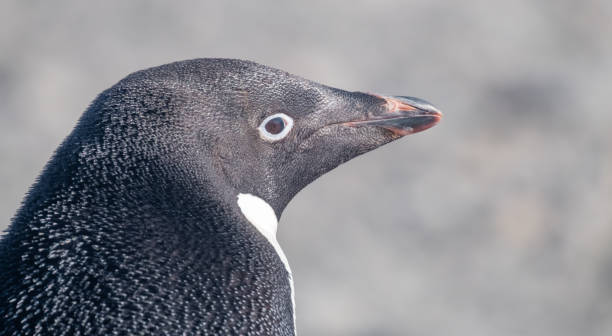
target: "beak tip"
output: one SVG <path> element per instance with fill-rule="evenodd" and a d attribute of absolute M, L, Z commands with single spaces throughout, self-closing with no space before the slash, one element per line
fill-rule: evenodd
<path fill-rule="evenodd" d="M 342 123 L 345 125 L 353 127 L 370 126 L 378 127 L 386 129 L 392 132 L 395 138 L 424 131 L 434 126 L 439 123 L 443 116 L 442 112 L 430 103 L 422 99 L 408 96 L 386 96 L 370 94 L 386 102 L 382 110 L 377 114 L 371 115 L 365 120 L 358 120 Z"/>
<path fill-rule="evenodd" d="M 425 100 L 419 98 L 406 96 L 393 96 L 389 97 L 383 97 L 386 99 L 391 110 L 399 111 L 403 110 L 414 115 L 414 118 L 408 118 L 408 122 L 411 123 L 410 127 L 406 127 L 406 131 L 402 132 L 403 135 L 412 134 L 426 130 L 434 126 L 440 122 L 443 116 L 442 112 L 432 104 Z"/>
<path fill-rule="evenodd" d="M 388 98 L 398 101 L 400 104 L 404 104 L 425 112 L 428 112 L 441 118 L 443 115 L 441 111 L 436 107 L 432 104 L 425 100 L 419 98 L 407 96 L 392 96 Z"/>

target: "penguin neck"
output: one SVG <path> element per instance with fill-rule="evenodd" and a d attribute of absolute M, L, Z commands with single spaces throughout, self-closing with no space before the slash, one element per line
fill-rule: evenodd
<path fill-rule="evenodd" d="M 243 213 L 235 193 L 231 203 L 210 189 L 208 185 L 182 184 L 158 177 L 154 186 L 137 179 L 131 184 L 118 184 L 111 180 L 94 183 L 87 174 L 68 174 L 66 170 L 53 168 L 44 173 L 26 205 L 30 209 L 15 220 L 19 227 L 37 228 L 28 231 L 36 237 L 34 250 L 46 255 L 55 249 L 62 248 L 56 237 L 71 237 L 68 251 L 70 259 L 95 251 L 95 257 L 88 259 L 84 265 L 91 270 L 98 270 L 100 282 L 109 286 L 109 300 L 114 300 L 113 294 L 134 284 L 156 283 L 157 296 L 171 297 L 179 294 L 197 301 L 199 306 L 174 306 L 167 309 L 176 314 L 188 312 L 197 321 L 211 319 L 225 328 L 226 321 L 237 321 L 240 325 L 260 327 L 269 335 L 274 330 L 282 330 L 283 335 L 293 334 L 295 323 L 293 303 L 293 287 L 286 258 L 276 250 L 278 245 L 270 242 L 273 226 L 265 226 L 277 222 L 271 208 L 264 209 L 263 214 L 254 214 L 251 208 Z M 58 191 L 75 179 L 89 185 L 75 194 L 62 194 Z M 52 191 L 51 201 L 38 200 L 38 193 Z M 69 271 L 74 283 L 81 283 L 80 272 Z M 224 310 L 228 307 L 241 307 L 245 313 L 239 314 Z M 112 284 L 104 281 L 110 271 L 114 276 Z M 44 224 L 31 215 L 49 219 Z M 67 268 L 74 263 L 63 263 Z M 154 298 L 149 297 L 147 302 L 153 302 Z M 47 232 L 41 239 L 40 232 Z"/>
<path fill-rule="evenodd" d="M 277 240 L 276 236 L 278 224 L 278 220 L 273 208 L 266 202 L 262 199 L 254 195 L 240 193 L 237 197 L 237 203 L 243 215 L 268 241 L 272 246 L 283 264 L 287 272 L 291 293 L 291 299 L 293 315 L 294 330 L 296 330 L 295 301 L 295 291 L 292 273 L 288 260 L 285 254 Z"/>

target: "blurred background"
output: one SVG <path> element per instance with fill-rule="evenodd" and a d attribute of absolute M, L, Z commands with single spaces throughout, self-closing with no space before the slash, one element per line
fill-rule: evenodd
<path fill-rule="evenodd" d="M 0 4 L 0 227 L 6 228 L 25 193 L 51 155 L 96 95 L 133 71 L 178 60 L 202 57 L 246 58 L 342 89 L 422 97 L 437 105 L 446 115 L 438 127 L 410 136 L 354 160 L 329 173 L 300 193 L 284 212 L 278 235 L 294 271 L 299 334 L 309 335 L 612 335 L 612 90 L 612 1 L 428 1 L 313 1 L 298 3 L 267 1 L 208 3 L 197 1 L 113 1 L 97 2 L 67 1 L 39 2 L 4 0 Z"/>

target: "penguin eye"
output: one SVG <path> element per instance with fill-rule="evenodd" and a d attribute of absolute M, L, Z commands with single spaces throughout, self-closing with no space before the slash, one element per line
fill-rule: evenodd
<path fill-rule="evenodd" d="M 293 126 L 293 119 L 287 115 L 282 113 L 278 113 L 273 115 L 269 116 L 265 119 L 263 121 L 258 128 L 260 135 L 264 140 L 271 141 L 277 141 L 282 139 L 288 135 Z"/>

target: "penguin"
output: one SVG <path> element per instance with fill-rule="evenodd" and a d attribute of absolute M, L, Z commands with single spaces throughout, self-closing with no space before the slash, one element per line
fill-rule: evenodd
<path fill-rule="evenodd" d="M 440 120 L 442 114 L 427 101 L 405 96 L 388 96 L 340 90 L 249 61 L 226 59 L 192 59 L 135 72 L 100 94 L 86 110 L 70 134 L 57 149 L 30 190 L 0 242 L 0 335 L 295 335 L 295 295 L 290 265 L 275 237 L 279 218 L 289 201 L 309 183 L 344 162 L 404 136 L 430 128 Z"/>

